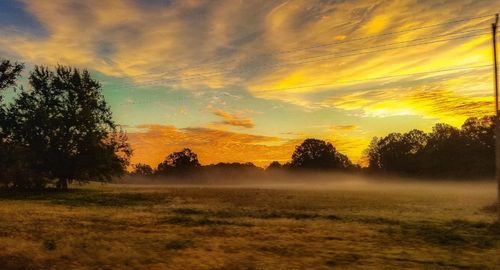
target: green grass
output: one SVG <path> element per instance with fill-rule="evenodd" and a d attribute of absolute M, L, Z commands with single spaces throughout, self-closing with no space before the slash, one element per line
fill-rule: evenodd
<path fill-rule="evenodd" d="M 155 196 L 155 194 L 146 194 L 134 192 L 105 192 L 101 190 L 80 188 L 82 189 L 74 189 L 63 192 L 52 190 L 44 192 L 40 192 L 29 194 L 25 194 L 18 192 L 11 193 L 7 191 L 1 191 L 0 196 L 3 198 L 13 200 L 30 200 L 46 202 L 65 206 L 80 207 L 89 207 L 93 206 L 98 207 L 124 207 L 142 204 L 153 203 L 158 203 L 165 202 L 165 198 L 161 196 Z"/>
<path fill-rule="evenodd" d="M 490 208 L 495 198 L 495 187 L 492 182 L 484 187 L 466 186 L 450 189 L 442 185 L 414 186 L 391 186 L 378 183 L 369 187 L 306 189 L 286 189 L 151 186 L 101 185 L 83 186 L 66 193 L 48 192 L 41 194 L 0 194 L 0 269 L 252 269 L 396 269 L 405 268 L 428 269 L 497 269 L 499 264 L 500 244 L 500 226 Z"/>

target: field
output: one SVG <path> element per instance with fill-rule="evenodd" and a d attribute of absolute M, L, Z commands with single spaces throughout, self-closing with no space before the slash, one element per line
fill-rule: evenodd
<path fill-rule="evenodd" d="M 5 194 L 0 197 L 0 269 L 296 269 L 389 269 L 400 268 L 433 269 L 500 269 L 500 229 L 495 220 L 494 206 L 496 187 L 494 182 L 422 184 L 360 181 L 310 185 L 295 184 L 272 186 L 191 186 L 96 184 L 75 187 L 69 192 L 26 196 Z"/>

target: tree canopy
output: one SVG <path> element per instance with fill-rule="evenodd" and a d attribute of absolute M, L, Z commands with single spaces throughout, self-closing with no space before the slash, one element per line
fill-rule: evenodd
<path fill-rule="evenodd" d="M 131 152 L 126 136 L 113 121 L 110 109 L 103 97 L 100 84 L 92 78 L 87 70 L 82 71 L 68 67 L 59 66 L 53 71 L 46 67 L 36 65 L 29 78 L 31 89 L 21 92 L 12 105 L 7 108 L 3 128 L 6 132 L 6 141 L 15 146 L 22 157 L 17 158 L 29 172 L 29 176 L 23 176 L 23 181 L 13 181 L 12 185 L 21 188 L 42 187 L 47 180 L 57 180 L 57 188 L 66 189 L 69 182 L 74 181 L 84 182 L 89 180 L 104 181 L 110 181 L 112 177 L 124 174 Z"/>
<path fill-rule="evenodd" d="M 393 173 L 415 176 L 450 177 L 488 177 L 494 175 L 494 132 L 496 125 L 493 115 L 480 118 L 474 117 L 467 119 L 460 129 L 441 123 L 436 124 L 429 134 L 419 130 L 413 130 L 404 134 L 393 133 L 381 138 L 374 138 L 366 151 L 370 169 Z"/>
<path fill-rule="evenodd" d="M 272 161 L 268 166 L 266 169 L 267 170 L 276 170 L 283 169 L 283 165 L 280 162 L 276 161 Z"/>
<path fill-rule="evenodd" d="M 137 176 L 142 176 L 144 177 L 151 176 L 155 173 L 154 172 L 153 168 L 149 165 L 141 163 L 137 163 L 139 164 L 135 164 L 133 170 L 131 174 Z"/>
<path fill-rule="evenodd" d="M 346 169 L 352 166 L 351 161 L 347 157 L 336 150 L 331 143 L 316 139 L 305 139 L 301 145 L 297 146 L 293 154 L 292 155 L 291 168 L 300 169 L 334 170 L 337 169 Z"/>
<path fill-rule="evenodd" d="M 19 63 L 13 63 L 9 60 L 2 60 L 0 63 L 0 90 L 16 85 L 16 82 L 22 70 L 24 69 L 24 65 Z"/>
<path fill-rule="evenodd" d="M 163 162 L 160 163 L 157 168 L 157 173 L 160 174 L 165 175 L 169 173 L 186 173 L 192 171 L 200 166 L 198 159 L 197 154 L 192 151 L 192 150 L 188 148 L 184 148 L 184 149 L 178 152 L 174 152 L 168 155 Z"/>

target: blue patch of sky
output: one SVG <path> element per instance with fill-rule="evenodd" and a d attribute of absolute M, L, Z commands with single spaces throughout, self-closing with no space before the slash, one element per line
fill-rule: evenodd
<path fill-rule="evenodd" d="M 137 86 L 125 79 L 107 77 L 100 74 L 96 76 L 103 86 L 103 94 L 111 107 L 116 121 L 121 124 L 133 127 L 142 124 L 152 124 L 173 125 L 179 128 L 198 126 L 202 126 L 209 122 L 212 117 L 203 112 L 203 106 L 196 102 L 188 91 L 175 90 L 165 86 L 153 86 L 145 87 Z"/>
<path fill-rule="evenodd" d="M 146 0 L 148 1 L 140 0 L 136 0 L 135 2 L 137 6 L 138 6 L 146 10 L 153 10 L 151 11 L 158 10 L 156 9 L 163 7 L 167 7 L 169 6 L 174 2 L 170 0 Z"/>
<path fill-rule="evenodd" d="M 2 0 L 0 3 L 0 28 L 8 28 L 15 31 L 20 31 L 24 33 L 28 33 L 32 35 L 39 36 L 44 36 L 46 33 L 42 26 L 36 18 L 26 11 L 23 3 L 19 1 L 11 0 Z"/>

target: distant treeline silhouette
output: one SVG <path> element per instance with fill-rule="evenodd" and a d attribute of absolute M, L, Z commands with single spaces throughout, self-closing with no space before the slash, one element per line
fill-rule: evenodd
<path fill-rule="evenodd" d="M 494 116 L 486 116 L 481 118 L 472 117 L 466 120 L 460 129 L 441 123 L 435 125 L 430 133 L 426 133 L 420 130 L 413 130 L 403 134 L 399 133 L 393 133 L 381 138 L 374 138 L 366 151 L 370 172 L 384 172 L 410 176 L 439 177 L 468 178 L 478 178 L 493 177 L 495 165 L 495 136 L 496 122 Z"/>
<path fill-rule="evenodd" d="M 269 164 L 265 171 L 327 171 L 362 172 L 374 174 L 391 174 L 403 176 L 434 178 L 491 178 L 494 174 L 494 131 L 496 126 L 493 115 L 480 118 L 472 117 L 467 119 L 460 129 L 441 123 L 436 124 L 430 133 L 426 133 L 420 130 L 412 130 L 406 133 L 393 133 L 381 138 L 374 137 L 365 153 L 365 157 L 368 162 L 368 168 L 363 168 L 354 164 L 344 155 L 339 152 L 330 143 L 316 139 L 306 139 L 301 145 L 297 146 L 291 157 L 290 161 L 284 164 L 274 161 Z M 136 164 L 131 174 L 143 176 L 170 176 L 191 175 L 196 173 L 221 172 L 230 175 L 252 171 L 263 171 L 252 163 L 223 163 L 201 166 L 195 153 L 190 149 L 186 148 L 179 152 L 172 153 L 155 169 L 145 164 Z"/>
<path fill-rule="evenodd" d="M 238 176 L 242 174 L 250 173 L 264 170 L 250 162 L 244 163 L 222 163 L 212 164 L 204 166 L 200 165 L 197 155 L 190 148 L 186 148 L 181 151 L 172 153 L 167 156 L 164 161 L 159 164 L 156 169 L 146 164 L 139 163 L 134 165 L 131 175 L 146 177 L 159 176 L 166 177 L 171 176 L 176 177 L 215 173 L 222 173 L 226 176 Z M 359 169 L 359 166 L 355 165 L 344 155 L 338 152 L 332 144 L 318 139 L 306 139 L 296 148 L 291 157 L 291 161 L 282 165 L 278 161 L 274 161 L 267 167 L 267 171 L 287 170 L 304 171 L 346 171 Z"/>

